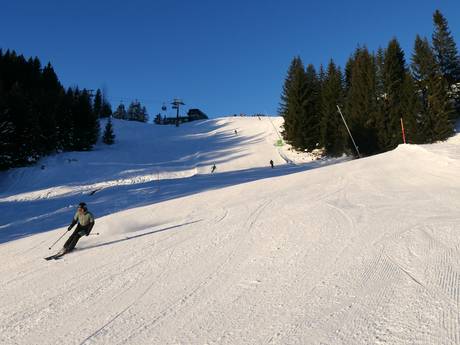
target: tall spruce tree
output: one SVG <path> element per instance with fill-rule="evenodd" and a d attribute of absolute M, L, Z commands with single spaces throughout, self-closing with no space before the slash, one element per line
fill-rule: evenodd
<path fill-rule="evenodd" d="M 379 47 L 375 56 L 375 60 L 376 80 L 376 92 L 378 100 L 383 100 L 385 95 L 384 74 L 385 73 L 384 69 L 385 51 L 383 48 Z"/>
<path fill-rule="evenodd" d="M 14 162 L 14 151 L 12 146 L 13 140 L 13 136 L 15 132 L 14 126 L 12 122 L 8 120 L 4 113 L 4 110 L 0 106 L 0 170 L 4 170 L 12 166 Z"/>
<path fill-rule="evenodd" d="M 99 120 L 93 111 L 90 96 L 86 88 L 79 92 L 78 88 L 75 92 L 75 99 L 73 112 L 74 118 L 74 150 L 90 150 L 97 141 L 99 134 Z"/>
<path fill-rule="evenodd" d="M 149 116 L 147 110 L 148 109 L 144 106 L 142 106 L 141 111 L 141 116 L 142 122 L 148 122 L 149 120 Z"/>
<path fill-rule="evenodd" d="M 376 103 L 376 124 L 378 133 L 379 144 L 379 148 L 386 145 L 381 143 L 385 141 L 381 139 L 386 137 L 386 128 L 385 119 L 386 115 L 385 113 L 387 105 L 386 102 L 386 94 L 384 81 L 384 77 L 385 71 L 384 72 L 385 49 L 379 47 L 375 56 L 374 54 L 375 71 L 375 75 L 376 79 L 375 83 Z"/>
<path fill-rule="evenodd" d="M 310 151 L 319 147 L 321 142 L 320 119 L 320 82 L 316 73 L 316 71 L 313 65 L 309 64 L 307 67 L 305 74 L 305 96 L 303 118 L 302 116 L 300 124 L 301 134 L 301 149 Z"/>
<path fill-rule="evenodd" d="M 440 141 L 445 140 L 454 134 L 454 127 L 452 121 L 452 115 L 455 111 L 452 103 L 449 98 L 449 93 L 447 92 L 448 84 L 442 76 L 433 80 L 431 84 L 431 96 L 429 99 L 429 109 L 435 116 L 433 131 L 433 141 Z"/>
<path fill-rule="evenodd" d="M 53 68 L 49 62 L 46 67 L 43 69 L 41 81 L 41 91 L 37 93 L 36 105 L 38 109 L 41 135 L 40 140 L 40 145 L 44 154 L 47 154 L 56 150 L 58 139 L 58 134 L 56 129 L 57 125 L 58 109 L 59 99 L 62 93 L 63 88 L 59 81 L 57 76 Z"/>
<path fill-rule="evenodd" d="M 423 39 L 417 35 L 414 48 L 411 67 L 412 71 L 421 99 L 422 107 L 420 115 L 420 127 L 424 142 L 434 142 L 440 140 L 444 140 L 453 133 L 453 125 L 449 119 L 453 111 L 453 106 L 448 97 L 448 84 L 442 75 L 436 62 L 435 56 L 426 38 Z"/>
<path fill-rule="evenodd" d="M 284 119 L 284 129 L 282 133 L 285 140 L 295 148 L 302 148 L 303 143 L 301 129 L 302 122 L 305 117 L 306 86 L 306 77 L 303 63 L 300 57 L 294 57 L 288 70 L 283 87 L 280 104 L 279 113 Z"/>
<path fill-rule="evenodd" d="M 344 75 L 344 90 L 346 95 L 347 95 L 351 87 L 352 69 L 353 64 L 354 66 L 354 55 L 351 55 L 347 61 L 345 68 Z"/>
<path fill-rule="evenodd" d="M 37 114 L 34 110 L 32 100 L 28 97 L 26 92 L 23 87 L 21 87 L 19 83 L 15 83 L 8 94 L 6 103 L 6 110 L 10 116 L 15 131 L 12 144 L 13 150 L 13 165 L 18 166 L 25 165 L 36 162 L 40 156 L 40 132 L 39 119 Z"/>
<path fill-rule="evenodd" d="M 348 66 L 350 75 L 349 78 L 349 88 L 347 93 L 346 110 L 344 115 L 347 119 L 349 126 L 361 153 L 366 154 L 373 154 L 379 152 L 377 132 L 377 119 L 378 113 L 376 89 L 376 75 L 375 62 L 373 57 L 369 52 L 366 47 L 362 48 L 357 48 L 352 59 L 349 60 L 351 65 Z M 351 143 L 348 144 L 351 148 Z"/>
<path fill-rule="evenodd" d="M 325 146 L 323 131 L 323 125 L 322 104 L 322 100 L 323 88 L 325 84 L 327 76 L 327 70 L 325 70 L 323 64 L 320 64 L 320 65 L 317 76 L 318 86 L 318 101 L 317 108 L 319 131 L 319 147 L 324 148 Z"/>
<path fill-rule="evenodd" d="M 100 89 L 97 89 L 94 100 L 93 108 L 94 112 L 97 117 L 102 117 L 102 94 Z"/>
<path fill-rule="evenodd" d="M 342 106 L 344 101 L 343 78 L 340 70 L 331 59 L 322 83 L 321 96 L 321 141 L 328 155 L 335 156 L 339 155 L 345 152 L 346 150 L 347 135 L 345 127 L 337 111 L 337 105 Z"/>
<path fill-rule="evenodd" d="M 102 105 L 101 113 L 101 117 L 108 117 L 112 115 L 112 111 L 111 104 L 107 101 L 104 98 Z"/>
<path fill-rule="evenodd" d="M 433 48 L 436 60 L 439 66 L 441 74 L 443 75 L 449 86 L 449 98 L 456 108 L 456 113 L 452 113 L 453 117 L 460 117 L 460 59 L 455 41 L 449 29 L 447 20 L 438 9 L 433 15 L 433 19 L 435 28 L 434 32 L 432 36 Z"/>
<path fill-rule="evenodd" d="M 66 92 L 62 90 L 60 95 L 59 100 L 57 107 L 56 128 L 57 143 L 56 148 L 59 151 L 67 151 L 73 149 L 74 133 L 74 126 L 75 128 L 73 112 L 74 96 L 73 89 L 68 88 Z"/>
<path fill-rule="evenodd" d="M 14 135 L 16 131 L 9 112 L 7 108 L 6 100 L 6 96 L 3 88 L 1 78 L 0 80 L 0 170 L 6 169 L 12 166 L 14 161 L 14 150 L 13 145 L 14 139 Z M 1 70 L 3 63 L 1 54 L 0 50 L 0 76 L 1 74 Z"/>
<path fill-rule="evenodd" d="M 403 110 L 402 117 L 405 135 L 406 143 L 411 143 L 416 144 L 423 143 L 423 134 L 421 131 L 419 124 L 421 121 L 420 116 L 422 108 L 422 104 L 413 78 L 409 71 L 406 72 L 402 87 L 401 100 L 401 105 Z"/>
<path fill-rule="evenodd" d="M 13 161 L 14 151 L 12 146 L 15 130 L 14 126 L 7 108 L 6 99 L 6 91 L 4 86 L 3 73 L 5 62 L 2 49 L 0 49 L 0 170 L 4 170 L 8 168 L 13 165 Z"/>
<path fill-rule="evenodd" d="M 404 114 L 402 94 L 404 83 L 406 76 L 406 70 L 404 54 L 397 40 L 394 38 L 389 43 L 385 51 L 383 64 L 382 77 L 383 94 L 378 96 L 381 101 L 382 107 L 379 108 L 381 112 L 378 117 L 379 141 L 379 147 L 381 151 L 386 151 L 394 148 L 402 142 L 400 126 L 400 120 Z"/>
<path fill-rule="evenodd" d="M 432 37 L 433 45 L 433 49 L 435 53 L 436 60 L 440 68 L 442 74 L 450 85 L 460 82 L 460 59 L 455 41 L 449 29 L 447 20 L 438 9 L 433 13 L 433 18 L 435 29 Z"/>
<path fill-rule="evenodd" d="M 324 70 L 324 66 L 321 64 L 319 68 L 318 75 L 317 77 L 320 85 L 321 88 L 322 86 L 322 85 L 326 78 L 327 71 Z"/>

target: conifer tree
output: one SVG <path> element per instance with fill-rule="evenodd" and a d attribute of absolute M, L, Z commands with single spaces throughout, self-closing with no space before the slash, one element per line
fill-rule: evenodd
<path fill-rule="evenodd" d="M 447 21 L 438 9 L 437 9 L 433 15 L 433 19 L 435 27 L 435 30 L 432 36 L 433 48 L 436 60 L 440 68 L 441 73 L 449 84 L 450 85 L 460 82 L 460 59 L 455 41 L 449 29 Z"/>
<path fill-rule="evenodd" d="M 145 107 L 142 107 L 141 103 L 137 100 L 135 100 L 129 105 L 127 113 L 127 119 L 131 121 L 147 122 L 148 121 L 148 117 L 147 112 Z"/>
<path fill-rule="evenodd" d="M 102 102 L 101 117 L 108 117 L 112 115 L 112 111 L 111 104 L 107 101 L 104 98 L 103 104 Z"/>
<path fill-rule="evenodd" d="M 73 97 L 71 107 L 72 123 L 73 125 L 72 130 L 72 134 L 71 149 L 78 151 L 83 150 L 87 147 L 85 137 L 85 124 L 81 116 L 82 113 L 86 112 L 87 108 L 86 102 L 82 102 L 81 92 L 77 86 L 71 93 Z M 84 118 L 89 116 L 85 114 Z"/>
<path fill-rule="evenodd" d="M 401 95 L 402 117 L 404 128 L 406 143 L 411 143 L 416 144 L 423 143 L 423 135 L 420 128 L 419 123 L 421 123 L 420 115 L 422 108 L 422 104 L 416 88 L 415 83 L 409 71 L 406 71 L 402 87 Z"/>
<path fill-rule="evenodd" d="M 346 151 L 346 143 L 347 139 L 346 134 L 346 130 L 338 113 L 337 109 L 337 105 L 343 105 L 344 97 L 342 74 L 340 70 L 331 59 L 329 64 L 322 84 L 321 95 L 321 141 L 328 155 L 334 156 L 342 154 Z"/>
<path fill-rule="evenodd" d="M 110 116 L 106 124 L 103 136 L 103 142 L 108 145 L 112 145 L 114 143 L 115 135 L 113 131 L 113 127 L 112 122 Z"/>
<path fill-rule="evenodd" d="M 321 64 L 319 68 L 318 77 L 317 77 L 321 88 L 322 85 L 326 78 L 326 76 L 327 72 L 324 69 L 323 65 Z"/>
<path fill-rule="evenodd" d="M 282 133 L 285 140 L 295 148 L 302 148 L 302 138 L 301 127 L 302 120 L 305 116 L 305 109 L 304 105 L 306 100 L 306 77 L 303 63 L 300 57 L 294 57 L 288 70 L 283 87 L 279 112 L 284 119 L 284 129 Z"/>
<path fill-rule="evenodd" d="M 384 78 L 384 64 L 386 51 L 381 47 L 379 47 L 375 56 L 376 79 L 376 87 L 377 93 L 379 96 L 384 94 L 384 82 L 383 84 Z"/>
<path fill-rule="evenodd" d="M 43 70 L 39 89 L 42 90 L 36 93 L 34 104 L 35 103 L 39 117 L 40 133 L 41 131 L 40 144 L 43 154 L 47 154 L 56 150 L 58 141 L 58 137 L 56 127 L 57 127 L 58 109 L 59 99 L 61 96 L 63 88 L 59 81 L 57 76 L 53 68 L 49 62 Z"/>
<path fill-rule="evenodd" d="M 417 35 L 413 54 L 411 67 L 414 78 L 421 97 L 422 109 L 420 115 L 420 122 L 421 134 L 425 142 L 434 142 L 440 140 L 444 140 L 453 133 L 453 126 L 449 119 L 453 111 L 453 107 L 448 98 L 448 85 L 441 73 L 438 66 L 433 52 L 426 38 L 423 39 Z"/>
<path fill-rule="evenodd" d="M 381 98 L 382 107 L 381 108 L 382 112 L 378 115 L 379 143 L 380 150 L 385 151 L 392 149 L 402 142 L 400 132 L 400 120 L 403 116 L 404 112 L 403 106 L 402 93 L 404 81 L 406 77 L 406 71 L 404 53 L 396 39 L 392 39 L 389 43 L 384 55 L 382 78 L 383 94 L 377 96 Z"/>
<path fill-rule="evenodd" d="M 59 151 L 63 150 L 65 151 L 73 149 L 74 123 L 73 108 L 74 100 L 74 96 L 73 91 L 70 87 L 65 93 L 62 89 L 57 107 L 56 128 L 56 132 L 57 140 L 56 149 Z"/>
<path fill-rule="evenodd" d="M 318 91 L 317 89 L 318 94 L 317 99 L 317 111 L 319 135 L 319 139 L 318 146 L 324 149 L 325 145 L 323 131 L 323 123 L 322 106 L 323 98 L 322 96 L 327 77 L 327 70 L 325 70 L 323 64 L 320 65 L 317 76 L 317 85 Z"/>
<path fill-rule="evenodd" d="M 0 91 L 0 170 L 6 169 L 12 166 L 14 161 L 14 153 L 13 146 L 15 130 L 13 123 L 9 117 L 8 112 L 5 106 L 4 98 Z"/>
<path fill-rule="evenodd" d="M 378 122 L 376 118 L 378 114 L 376 90 L 376 75 L 375 62 L 373 57 L 365 47 L 363 48 L 357 48 L 353 57 L 350 61 L 352 62 L 351 69 L 351 77 L 348 77 L 350 85 L 347 93 L 346 110 L 344 115 L 347 119 L 349 126 L 361 153 L 367 154 L 371 154 L 379 152 L 377 133 L 376 127 Z"/>
<path fill-rule="evenodd" d="M 115 112 L 113 112 L 113 117 L 117 119 L 126 120 L 127 118 L 127 113 L 125 107 L 123 103 L 120 103 Z"/>
<path fill-rule="evenodd" d="M 6 91 L 4 85 L 4 80 L 0 77 L 0 170 L 4 170 L 7 169 L 13 165 L 14 155 L 13 145 L 15 130 L 14 125 L 10 116 L 9 112 L 7 108 L 6 99 Z M 5 63 L 2 50 L 0 48 L 0 76 L 2 76 Z"/>
<path fill-rule="evenodd" d="M 434 32 L 432 36 L 433 48 L 436 60 L 441 72 L 447 83 L 449 88 L 449 98 L 456 108 L 456 115 L 454 112 L 452 117 L 460 117 L 460 59 L 455 41 L 449 29 L 446 18 L 437 9 L 433 15 L 433 19 L 435 28 Z"/>
<path fill-rule="evenodd" d="M 148 122 L 149 118 L 147 110 L 145 106 L 142 106 L 141 113 L 142 122 Z"/>
<path fill-rule="evenodd" d="M 12 122 L 9 122 L 1 119 L 0 115 L 0 170 L 4 170 L 12 166 L 14 161 L 14 154 L 12 146 L 13 137 L 14 129 Z"/>
<path fill-rule="evenodd" d="M 90 96 L 86 88 L 79 92 L 78 88 L 75 92 L 75 99 L 73 112 L 74 118 L 74 150 L 90 150 L 97 141 L 99 134 L 99 121 L 92 108 Z"/>
<path fill-rule="evenodd" d="M 345 94 L 349 94 L 348 93 L 351 87 L 352 67 L 354 64 L 354 56 L 352 55 L 347 61 L 345 68 L 344 77 L 344 88 Z"/>
<path fill-rule="evenodd" d="M 321 141 L 320 118 L 320 83 L 315 69 L 313 65 L 309 64 L 307 67 L 305 74 L 305 98 L 303 115 L 300 122 L 301 138 L 301 149 L 310 151 L 319 147 Z"/>
<path fill-rule="evenodd" d="M 139 103 L 136 99 L 135 101 L 131 102 L 128 108 L 127 113 L 127 119 L 131 121 L 139 121 L 141 109 L 140 101 Z"/>
<path fill-rule="evenodd" d="M 100 89 L 97 89 L 96 94 L 94 99 L 94 103 L 93 108 L 94 112 L 97 117 L 102 117 L 102 94 Z"/>
<path fill-rule="evenodd" d="M 385 110 L 385 98 L 386 96 L 384 82 L 384 68 L 385 50 L 379 46 L 377 53 L 374 57 L 375 64 L 376 80 L 375 86 L 376 88 L 377 114 L 376 118 L 380 121 L 376 123 L 383 135 L 384 130 L 383 121 Z"/>
<path fill-rule="evenodd" d="M 66 93 L 50 63 L 42 69 L 40 61 L 37 57 L 27 59 L 13 51 L 0 52 L 0 169 L 4 169 L 34 163 L 42 156 L 58 150 L 83 149 L 89 149 L 96 142 L 98 134 L 98 121 L 93 112 L 88 93 L 72 90 Z"/>
<path fill-rule="evenodd" d="M 39 142 L 40 134 L 40 130 L 38 117 L 35 111 L 33 111 L 33 106 L 31 101 L 22 87 L 17 83 L 15 83 L 8 94 L 6 104 L 6 110 L 9 114 L 15 131 L 12 144 L 13 152 L 13 165 L 18 166 L 25 165 L 36 162 L 40 156 L 40 147 Z"/>
<path fill-rule="evenodd" d="M 431 96 L 429 99 L 429 111 L 432 112 L 435 118 L 433 129 L 433 141 L 443 141 L 453 135 L 454 131 L 452 120 L 452 115 L 455 111 L 454 107 L 449 98 L 449 93 L 447 92 L 448 84 L 442 76 L 440 76 L 431 81 Z"/>

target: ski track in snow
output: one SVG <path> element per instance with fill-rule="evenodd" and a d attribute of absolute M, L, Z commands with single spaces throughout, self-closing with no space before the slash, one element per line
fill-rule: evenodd
<path fill-rule="evenodd" d="M 0 344 L 9 344 L 323 344 L 460 344 L 460 240 L 458 236 L 460 197 L 460 137 L 456 136 L 443 143 L 422 146 L 404 145 L 391 152 L 338 165 L 306 171 L 330 163 L 318 162 L 292 168 L 290 152 L 273 145 L 278 137 L 279 119 L 225 118 L 181 126 L 177 129 L 166 126 L 154 135 L 155 127 L 114 121 L 120 145 L 116 150 L 99 148 L 93 152 L 57 155 L 48 159 L 49 180 L 35 168 L 15 169 L 4 176 L 0 205 L 5 215 L 0 231 L 19 231 L 20 227 L 36 224 L 54 225 L 54 230 L 1 244 L 0 291 Z M 95 224 L 101 235 L 82 238 L 75 251 L 56 261 L 43 261 L 49 245 L 63 233 L 62 219 L 71 217 L 76 203 L 83 194 L 87 195 L 91 209 L 102 212 Z M 86 165 L 95 168 L 94 173 L 85 171 L 82 183 L 66 168 L 70 165 L 80 168 Z M 160 155 L 128 151 L 129 147 L 145 148 L 150 143 L 157 145 Z M 216 162 L 217 172 L 210 175 L 210 166 Z M 275 159 L 275 170 L 268 167 L 269 159 Z M 136 207 L 131 207 L 123 200 L 132 200 Z"/>
<path fill-rule="evenodd" d="M 212 271 L 203 277 L 200 277 L 190 290 L 186 291 L 186 293 L 176 299 L 162 310 L 159 314 L 154 316 L 151 320 L 139 326 L 125 338 L 117 344 L 125 344 L 130 342 L 135 343 L 135 338 L 142 332 L 149 331 L 149 332 L 153 331 L 155 326 L 164 319 L 172 315 L 177 315 L 186 305 L 190 299 L 191 299 L 207 286 L 211 284 L 219 275 L 225 267 L 231 263 L 232 259 L 235 255 L 237 249 L 241 249 L 240 247 L 245 238 L 244 236 L 241 236 L 232 250 L 224 260 L 216 265 Z M 270 200 L 257 207 L 249 216 L 245 229 L 247 232 L 245 236 L 249 233 L 257 220 L 261 212 L 270 202 Z"/>

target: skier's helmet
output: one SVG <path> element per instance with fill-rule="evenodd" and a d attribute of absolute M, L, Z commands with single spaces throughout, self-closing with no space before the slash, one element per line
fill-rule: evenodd
<path fill-rule="evenodd" d="M 85 212 L 87 209 L 86 203 L 82 202 L 80 203 L 79 204 L 79 208 L 83 209 Z"/>

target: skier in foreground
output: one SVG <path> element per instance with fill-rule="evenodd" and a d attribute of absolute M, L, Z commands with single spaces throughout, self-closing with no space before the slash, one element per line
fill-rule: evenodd
<path fill-rule="evenodd" d="M 86 203 L 81 202 L 77 210 L 71 223 L 68 228 L 68 232 L 72 229 L 74 225 L 78 223 L 77 227 L 67 241 L 65 242 L 63 250 L 64 250 L 64 254 L 72 251 L 75 247 L 77 243 L 82 236 L 88 236 L 90 233 L 95 223 L 93 213 L 89 212 L 87 208 Z"/>
<path fill-rule="evenodd" d="M 69 238 L 65 243 L 62 249 L 56 254 L 45 258 L 45 260 L 57 259 L 70 252 L 74 249 L 77 243 L 82 236 L 88 236 L 93 228 L 95 222 L 94 220 L 94 216 L 89 212 L 85 203 L 81 202 L 78 207 L 77 211 L 71 223 L 68 228 L 68 232 L 72 229 L 74 225 L 78 223 L 77 227 Z"/>

